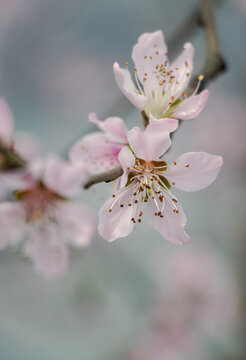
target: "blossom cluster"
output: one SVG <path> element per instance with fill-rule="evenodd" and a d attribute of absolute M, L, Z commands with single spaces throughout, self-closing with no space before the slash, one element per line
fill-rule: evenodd
<path fill-rule="evenodd" d="M 198 116 L 206 104 L 209 94 L 208 90 L 199 91 L 200 83 L 204 77 L 200 75 L 195 91 L 190 96 L 187 90 L 193 68 L 193 60 L 194 50 L 192 44 L 186 43 L 180 56 L 173 62 L 169 61 L 164 37 L 161 31 L 141 35 L 132 51 L 132 59 L 135 66 L 131 75 L 128 62 L 123 69 L 116 62 L 113 67 L 116 82 L 124 95 L 140 111 L 145 120 L 145 129 L 136 126 L 129 130 L 122 118 L 110 117 L 103 121 L 99 120 L 94 112 L 89 115 L 89 120 L 98 127 L 99 131 L 84 136 L 73 145 L 66 160 L 54 155 L 43 157 L 35 151 L 31 140 L 19 142 L 13 132 L 13 118 L 6 102 L 1 99 L 0 106 L 0 227 L 0 247 L 12 246 L 19 250 L 33 262 L 37 271 L 48 278 L 65 273 L 68 265 L 68 245 L 82 247 L 90 244 L 94 231 L 94 218 L 90 210 L 79 202 L 72 201 L 81 191 L 90 176 L 122 166 L 123 175 L 115 181 L 114 192 L 99 211 L 98 231 L 102 238 L 110 242 L 129 235 L 138 223 L 142 222 L 145 206 L 147 210 L 147 220 L 166 240 L 178 244 L 184 244 L 190 241 L 190 237 L 185 231 L 186 217 L 179 201 L 173 193 L 173 188 L 190 192 L 205 188 L 215 180 L 221 168 L 223 161 L 221 157 L 202 152 L 190 152 L 182 155 L 169 164 L 164 158 L 171 144 L 170 134 L 178 129 L 179 121 L 192 119 Z"/>

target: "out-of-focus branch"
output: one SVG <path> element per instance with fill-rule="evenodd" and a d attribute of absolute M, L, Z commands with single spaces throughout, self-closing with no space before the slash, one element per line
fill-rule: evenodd
<path fill-rule="evenodd" d="M 123 170 L 120 165 L 117 167 L 111 170 L 94 175 L 91 176 L 88 180 L 84 186 L 85 189 L 87 189 L 91 187 L 92 185 L 103 182 L 109 182 L 114 180 L 121 176 L 123 174 Z"/>
<path fill-rule="evenodd" d="M 197 24 L 200 22 L 205 29 L 206 41 L 206 58 L 205 63 L 199 74 L 203 74 L 204 78 L 202 84 L 203 88 L 208 82 L 221 73 L 226 70 L 226 65 L 221 53 L 220 50 L 218 39 L 212 11 L 212 0 L 201 0 L 201 7 L 200 11 L 195 11 L 192 15 L 192 21 Z M 86 190 L 91 186 L 98 183 L 103 182 L 109 182 L 116 179 L 122 175 L 123 171 L 121 167 L 116 168 L 106 172 L 91 176 L 87 183 L 83 186 Z M 187 90 L 188 94 L 192 94 L 197 84 L 198 78 L 199 75 L 195 75 L 191 80 L 190 86 Z M 148 118 L 144 111 L 141 112 L 142 119 L 144 126 L 148 126 Z M 184 22 L 181 27 L 186 26 L 186 22 Z M 177 34 L 180 33 L 178 29 Z M 200 91 L 203 89 L 200 87 Z"/>
<path fill-rule="evenodd" d="M 201 22 L 203 26 L 205 31 L 206 41 L 206 58 L 205 63 L 199 74 L 204 74 L 204 79 L 200 88 L 200 91 L 215 77 L 226 70 L 226 64 L 221 53 L 214 20 L 212 9 L 212 0 L 201 0 Z M 192 79 L 188 88 L 187 93 L 190 94 L 194 91 L 197 84 L 198 78 L 199 75 L 195 75 Z"/>
<path fill-rule="evenodd" d="M 26 166 L 26 162 L 15 152 L 14 148 L 5 148 L 5 147 L 0 145 L 0 169 L 8 170 L 21 168 Z"/>

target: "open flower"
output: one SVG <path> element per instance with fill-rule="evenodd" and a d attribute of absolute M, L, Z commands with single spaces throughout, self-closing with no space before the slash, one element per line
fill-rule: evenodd
<path fill-rule="evenodd" d="M 50 157 L 44 162 L 36 161 L 30 167 L 29 178 L 26 178 L 26 188 L 15 192 L 16 198 L 16 202 L 4 202 L 0 204 L 0 225 L 1 229 L 0 238 L 0 247 L 3 248 L 8 245 L 18 247 L 26 256 L 32 260 L 38 272 L 47 277 L 53 277 L 61 274 L 65 272 L 67 268 L 68 258 L 66 244 L 82 247 L 89 244 L 93 233 L 93 219 L 89 210 L 85 207 L 77 203 L 70 203 L 69 199 L 74 196 L 79 192 L 85 176 L 81 167 L 75 167 L 63 160 L 56 157 Z"/>
<path fill-rule="evenodd" d="M 163 34 L 160 30 L 152 33 L 145 33 L 140 36 L 137 44 L 133 47 L 132 58 L 135 65 L 134 71 L 135 75 L 135 85 L 128 69 L 128 63 L 126 63 L 126 69 L 120 68 L 118 63 L 115 63 L 113 68 L 117 83 L 121 90 L 133 105 L 145 113 L 149 118 L 149 122 L 161 121 L 163 123 L 169 122 L 169 126 L 175 129 L 178 125 L 177 119 L 185 120 L 197 117 L 205 105 L 208 97 L 208 90 L 204 90 L 198 95 L 196 95 L 199 87 L 199 84 L 203 77 L 201 76 L 197 87 L 194 93 L 188 98 L 185 90 L 189 82 L 193 66 L 193 60 L 194 50 L 192 44 L 186 42 L 182 53 L 173 63 L 169 63 L 168 58 L 167 47 L 165 43 Z"/>
<path fill-rule="evenodd" d="M 203 152 L 193 152 L 185 153 L 170 165 L 160 158 L 170 146 L 170 137 L 168 132 L 162 130 L 162 125 L 151 124 L 143 131 L 137 127 L 128 132 L 128 140 L 131 150 L 127 147 L 124 147 L 119 154 L 119 160 L 124 171 L 120 184 L 126 184 L 116 192 L 101 208 L 99 214 L 99 223 L 98 230 L 101 236 L 108 241 L 112 241 L 118 238 L 128 236 L 134 228 L 137 222 L 141 223 L 142 211 L 142 206 L 145 201 L 148 206 L 148 222 L 165 238 L 169 241 L 174 243 L 181 244 L 189 242 L 190 238 L 184 230 L 186 222 L 186 217 L 179 202 L 170 190 L 172 186 L 188 192 L 203 189 L 212 183 L 217 176 L 221 168 L 223 162 L 222 157 L 213 155 Z"/>
<path fill-rule="evenodd" d="M 122 147 L 127 144 L 127 132 L 128 130 L 123 120 L 118 117 L 110 117 L 103 121 L 98 120 L 96 114 L 92 113 L 89 116 L 89 120 L 97 125 L 102 132 L 94 132 L 83 137 L 74 144 L 70 151 L 70 160 L 75 164 L 85 164 L 91 173 L 96 173 L 108 170 L 119 165 L 118 155 Z"/>

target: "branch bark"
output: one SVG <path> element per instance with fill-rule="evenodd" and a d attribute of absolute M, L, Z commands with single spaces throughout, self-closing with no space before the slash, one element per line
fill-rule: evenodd
<path fill-rule="evenodd" d="M 114 180 L 121 176 L 123 174 L 123 170 L 120 166 L 117 167 L 111 170 L 94 175 L 91 176 L 88 180 L 84 186 L 84 189 L 87 189 L 91 187 L 92 185 L 103 182 L 109 182 Z"/>
<path fill-rule="evenodd" d="M 212 0 L 201 0 L 201 6 L 200 11 L 194 12 L 192 15 L 192 21 L 197 22 L 197 24 L 201 23 L 205 30 L 206 42 L 206 57 L 204 65 L 201 70 L 199 74 L 192 77 L 190 84 L 187 90 L 187 94 L 189 95 L 193 93 L 196 87 L 199 75 L 201 74 L 205 77 L 199 90 L 200 92 L 207 83 L 218 75 L 226 70 L 226 65 L 225 61 L 222 56 L 220 49 L 215 25 L 213 16 L 212 7 Z M 121 167 L 116 168 L 106 172 L 91 176 L 87 183 L 83 186 L 86 190 L 91 186 L 98 183 L 103 182 L 108 182 L 112 181 L 116 179 L 124 173 Z M 143 110 L 141 113 L 144 126 L 146 127 L 148 124 L 148 117 Z M 181 26 L 185 26 L 186 22 Z"/>
<path fill-rule="evenodd" d="M 200 74 L 204 75 L 204 79 L 199 90 L 200 91 L 214 78 L 226 70 L 226 64 L 224 59 L 221 53 L 214 20 L 212 9 L 212 4 L 213 0 L 201 0 L 201 23 L 204 28 L 205 32 L 206 42 L 206 57 L 204 65 L 201 70 L 200 73 L 192 77 L 187 93 L 189 95 L 193 93 L 195 89 L 197 84 L 198 78 Z"/>

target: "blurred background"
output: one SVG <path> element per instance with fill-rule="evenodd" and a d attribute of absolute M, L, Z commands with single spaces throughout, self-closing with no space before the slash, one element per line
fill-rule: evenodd
<path fill-rule="evenodd" d="M 96 234 L 90 248 L 70 252 L 70 270 L 65 277 L 49 281 L 37 275 L 30 265 L 8 250 L 0 252 L 0 360 L 7 360 L 189 360 L 246 360 L 245 336 L 246 324 L 246 265 L 245 215 L 246 211 L 245 170 L 246 148 L 246 74 L 245 70 L 246 54 L 245 38 L 246 32 L 246 0 L 222 0 L 216 2 L 215 17 L 223 56 L 228 64 L 228 71 L 209 85 L 210 97 L 205 109 L 198 119 L 184 123 L 175 135 L 172 148 L 168 156 L 172 159 L 188 151 L 205 151 L 224 156 L 224 166 L 218 179 L 206 190 L 195 193 L 176 193 L 182 203 L 188 219 L 186 230 L 192 237 L 192 243 L 181 247 L 168 243 L 156 232 L 143 223 L 127 238 L 108 244 Z M 113 77 L 112 66 L 115 60 L 122 64 L 130 59 L 132 47 L 141 33 L 162 29 L 170 46 L 169 55 L 174 56 L 181 52 L 184 41 L 191 41 L 195 47 L 195 69 L 201 69 L 205 57 L 204 34 L 201 28 L 190 26 L 183 28 L 178 39 L 174 34 L 199 5 L 199 0 L 121 0 L 0 0 L 0 94 L 6 98 L 15 116 L 17 130 L 32 132 L 39 139 L 44 153 L 50 152 L 65 155 L 72 143 L 80 136 L 96 128 L 87 121 L 88 112 L 95 111 L 102 120 L 107 115 L 121 115 L 126 121 L 129 128 L 140 123 L 140 114 L 123 99 Z M 83 193 L 83 201 L 92 207 L 95 214 L 109 195 L 109 187 L 103 183 Z"/>

